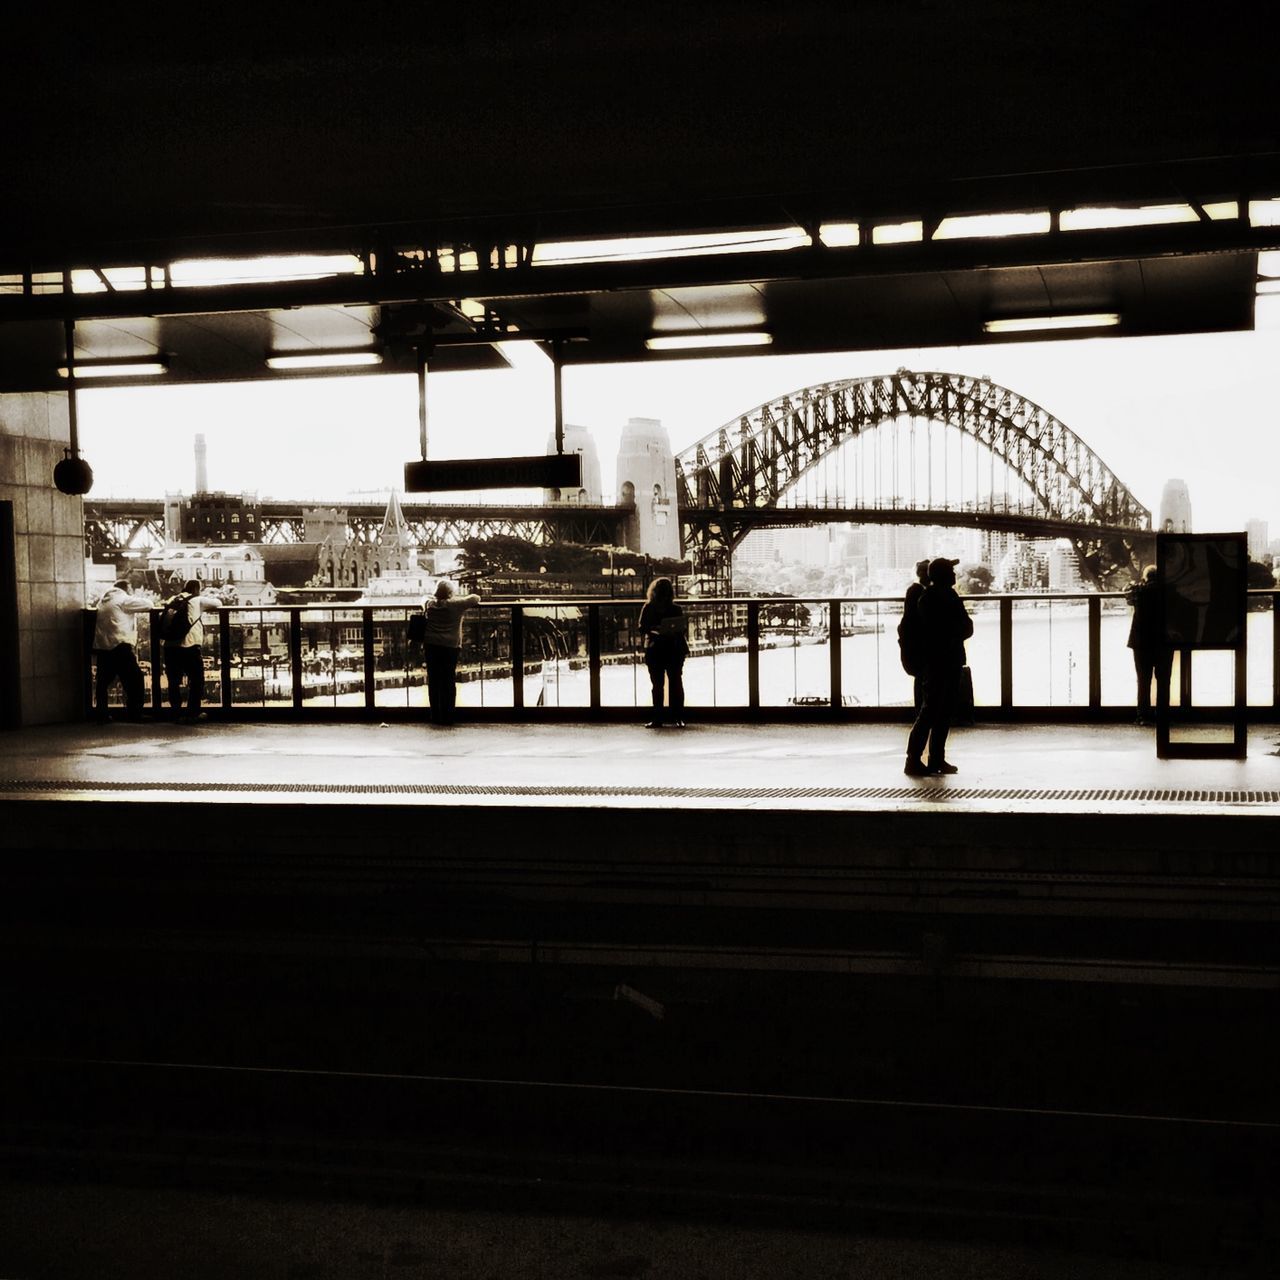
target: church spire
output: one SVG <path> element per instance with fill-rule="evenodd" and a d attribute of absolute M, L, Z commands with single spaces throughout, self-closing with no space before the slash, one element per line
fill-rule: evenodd
<path fill-rule="evenodd" d="M 380 545 L 390 545 L 407 548 L 412 544 L 407 523 L 400 502 L 398 491 L 393 488 L 390 492 L 383 524 L 378 540 Z"/>

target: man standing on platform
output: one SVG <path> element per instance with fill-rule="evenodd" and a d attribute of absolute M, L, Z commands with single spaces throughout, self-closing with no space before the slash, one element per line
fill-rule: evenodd
<path fill-rule="evenodd" d="M 147 599 L 132 595 L 129 581 L 122 578 L 105 591 L 97 607 L 92 648 L 97 658 L 95 702 L 95 718 L 102 723 L 109 721 L 108 700 L 110 685 L 119 677 L 124 691 L 127 719 L 135 721 L 141 719 L 144 690 L 144 678 L 136 657 L 137 626 L 136 615 L 148 611 L 151 606 Z"/>
<path fill-rule="evenodd" d="M 223 602 L 215 595 L 202 593 L 200 581 L 192 579 L 186 582 L 182 592 L 167 603 L 161 617 L 164 666 L 169 700 L 178 720 L 197 721 L 207 718 L 201 708 L 204 685 L 204 671 L 202 647 L 204 636 L 202 613 L 207 609 L 219 609 Z M 185 709 L 182 704 L 182 685 L 185 679 L 187 688 Z"/>
<path fill-rule="evenodd" d="M 924 669 L 923 700 L 909 736 L 904 773 L 914 777 L 956 773 L 957 769 L 945 757 L 946 742 L 960 686 L 961 672 L 965 665 L 965 641 L 973 635 L 973 623 L 955 589 L 955 567 L 957 560 L 936 557 L 928 566 L 928 584 L 916 605 L 921 634 Z M 923 757 L 928 746 L 928 763 Z"/>

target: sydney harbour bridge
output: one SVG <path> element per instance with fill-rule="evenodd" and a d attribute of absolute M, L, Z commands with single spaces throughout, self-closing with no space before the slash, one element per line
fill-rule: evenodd
<path fill-rule="evenodd" d="M 1082 439 L 1053 414 L 1018 393 L 981 376 L 900 370 L 893 373 L 815 385 L 762 404 L 700 439 L 674 458 L 682 545 L 700 578 L 727 585 L 732 551 L 753 529 L 834 523 L 969 527 L 1073 542 L 1085 577 L 1102 584 L 1128 578 L 1151 551 L 1151 514 Z M 410 533 L 423 548 L 457 546 L 466 538 L 505 534 L 542 542 L 626 545 L 634 508 L 611 506 L 407 502 L 402 505 Z M 112 499 L 84 503 L 88 551 L 98 559 L 160 545 L 164 538 L 162 502 Z M 304 502 L 260 503 L 263 542 L 291 542 L 302 538 Z M 374 540 L 383 525 L 383 503 L 343 503 L 352 540 Z"/>

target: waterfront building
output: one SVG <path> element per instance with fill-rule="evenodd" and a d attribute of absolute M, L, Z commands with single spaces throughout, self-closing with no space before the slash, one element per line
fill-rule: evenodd
<path fill-rule="evenodd" d="M 383 523 L 375 540 L 363 541 L 350 538 L 346 512 L 336 508 L 314 508 L 304 512 L 304 540 L 317 543 L 317 560 L 314 578 L 310 585 L 317 587 L 366 587 L 370 580 L 391 573 L 399 574 L 418 570 L 418 550 L 407 525 L 397 491 L 391 490 Z"/>
<path fill-rule="evenodd" d="M 199 491 L 180 503 L 180 538 L 183 543 L 259 542 L 261 534 L 261 520 L 260 507 L 254 495 Z"/>
<path fill-rule="evenodd" d="M 1158 530 L 1164 532 L 1183 533 L 1192 532 L 1192 513 L 1188 486 L 1183 479 L 1168 479 L 1163 487 L 1159 509 Z"/>
<path fill-rule="evenodd" d="M 1048 588 L 1052 591 L 1081 591 L 1087 589 L 1080 572 L 1078 556 L 1072 543 L 1067 539 L 1060 539 L 1051 544 L 1048 551 Z"/>
<path fill-rule="evenodd" d="M 177 592 L 190 578 L 199 581 L 204 588 L 227 589 L 241 605 L 273 604 L 276 599 L 275 587 L 266 578 L 264 557 L 259 547 L 242 545 L 234 548 L 209 544 L 180 544 L 153 551 L 147 558 L 148 582 L 163 596 Z"/>

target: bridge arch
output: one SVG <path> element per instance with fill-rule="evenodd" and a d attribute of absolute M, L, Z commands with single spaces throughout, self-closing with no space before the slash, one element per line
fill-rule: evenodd
<path fill-rule="evenodd" d="M 676 469 L 686 546 L 708 573 L 760 522 L 753 514 L 780 507 L 782 498 L 827 456 L 864 433 L 904 418 L 929 420 L 970 436 L 1009 468 L 1034 498 L 1035 513 L 1011 520 L 1008 511 L 976 504 L 965 513 L 946 512 L 946 521 L 1072 537 L 1086 570 L 1096 577 L 1117 566 L 1103 561 L 1132 561 L 1135 535 L 1150 531 L 1150 514 L 1093 449 L 1055 415 L 1013 390 L 982 377 L 948 372 L 917 372 L 901 369 L 893 373 L 810 386 L 760 405 L 697 441 L 677 456 Z M 899 524 L 918 514 L 917 524 L 941 522 L 939 509 L 895 501 L 892 513 L 879 513 Z"/>

